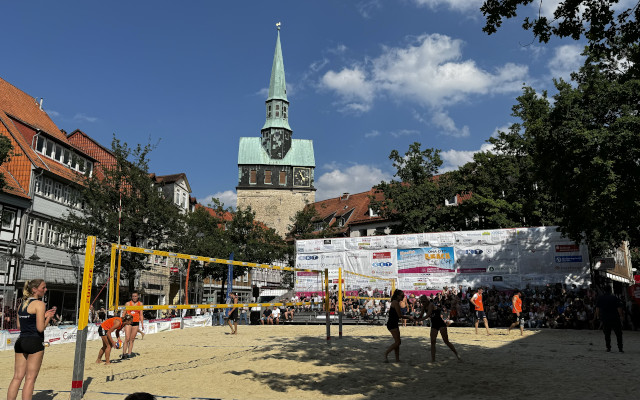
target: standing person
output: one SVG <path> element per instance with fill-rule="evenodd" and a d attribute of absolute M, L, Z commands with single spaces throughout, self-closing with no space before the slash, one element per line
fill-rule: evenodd
<path fill-rule="evenodd" d="M 44 354 L 44 332 L 51 319 L 55 315 L 56 307 L 46 311 L 46 304 L 41 300 L 47 290 L 46 282 L 40 278 L 25 282 L 23 290 L 23 300 L 18 312 L 17 326 L 20 330 L 20 335 L 14 346 L 15 358 L 14 376 L 9 385 L 7 393 L 7 399 L 12 400 L 16 399 L 21 384 L 24 378 L 24 384 L 22 392 L 22 399 L 31 399 L 33 394 L 35 382 L 41 366 Z"/>
<path fill-rule="evenodd" d="M 447 324 L 442 317 L 442 310 L 440 307 L 436 307 L 435 303 L 430 301 L 427 296 L 421 295 L 419 299 L 421 308 L 417 320 L 419 321 L 430 318 L 431 322 L 431 329 L 430 333 L 431 345 L 431 358 L 432 362 L 435 362 L 436 344 L 438 334 L 439 332 L 444 342 L 453 352 L 458 360 L 461 361 L 461 359 L 452 343 L 448 340 L 448 333 Z"/>
<path fill-rule="evenodd" d="M 399 305 L 401 312 L 399 315 L 403 316 L 408 314 L 409 310 L 408 309 L 408 301 L 407 297 L 403 294 L 402 298 L 399 301 Z M 406 318 L 403 318 L 403 327 L 406 327 Z"/>
<path fill-rule="evenodd" d="M 521 292 L 518 290 L 516 290 L 512 299 L 512 313 L 514 322 L 509 326 L 507 335 L 509 334 L 511 329 L 519 325 L 521 333 L 521 336 L 523 336 L 524 320 L 524 315 L 522 315 L 522 307 Z"/>
<path fill-rule="evenodd" d="M 132 353 L 134 342 L 139 331 L 142 333 L 142 338 L 144 338 L 144 333 L 140 330 L 143 326 L 144 317 L 143 316 L 142 310 L 124 310 L 121 316 L 128 315 L 132 315 L 132 323 L 124 328 L 125 338 L 122 358 L 124 359 L 132 357 Z M 139 299 L 139 293 L 135 290 L 131 295 L 131 300 L 124 304 L 126 306 L 141 306 L 144 304 Z"/>
<path fill-rule="evenodd" d="M 229 314 L 227 321 L 227 324 L 230 326 L 231 330 L 231 334 L 236 334 L 237 332 L 238 320 L 238 308 L 234 307 Z M 230 299 L 231 303 L 230 304 L 236 305 L 238 302 L 238 298 L 236 294 L 235 293 L 231 293 L 230 295 Z M 233 320 L 233 325 L 232 323 Z"/>
<path fill-rule="evenodd" d="M 488 321 L 484 309 L 483 302 L 482 298 L 483 288 L 479 288 L 476 292 L 471 299 L 471 303 L 475 306 L 476 315 L 475 326 L 475 331 L 478 335 L 478 327 L 480 319 L 483 320 L 487 335 L 490 335 Z"/>
<path fill-rule="evenodd" d="M 623 353 L 622 322 L 624 317 L 623 310 L 623 304 L 617 297 L 613 295 L 611 286 L 606 285 L 604 289 L 605 293 L 598 298 L 595 311 L 595 319 L 599 319 L 602 323 L 605 339 L 606 351 L 611 352 L 611 330 L 615 332 L 619 352 Z"/>
<path fill-rule="evenodd" d="M 126 314 L 122 317 L 113 317 L 106 320 L 102 323 L 98 329 L 98 334 L 101 338 L 103 345 L 99 351 L 98 357 L 96 363 L 101 364 L 103 353 L 106 361 L 105 364 L 110 364 L 110 358 L 111 348 L 116 346 L 111 336 L 112 332 L 115 332 L 117 339 L 120 340 L 120 332 L 122 328 L 131 324 L 132 320 L 132 316 L 130 314 Z"/>
<path fill-rule="evenodd" d="M 395 342 L 385 351 L 384 362 L 388 364 L 388 355 L 391 351 L 395 351 L 395 362 L 400 362 L 399 354 L 399 350 L 401 343 L 399 324 L 399 319 L 413 319 L 413 317 L 408 315 L 403 315 L 400 306 L 400 300 L 405 298 L 404 293 L 401 289 L 396 289 L 391 298 L 391 305 L 388 320 L 386 325 L 392 336 Z"/>

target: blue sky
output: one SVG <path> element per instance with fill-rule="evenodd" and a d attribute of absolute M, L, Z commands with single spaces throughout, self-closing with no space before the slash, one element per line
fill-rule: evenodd
<path fill-rule="evenodd" d="M 44 97 L 44 107 L 57 125 L 68 132 L 79 128 L 109 147 L 113 134 L 130 144 L 158 143 L 151 157 L 151 171 L 160 175 L 186 172 L 194 194 L 204 204 L 213 195 L 234 207 L 239 137 L 259 135 L 265 116 L 264 108 L 276 39 L 275 22 L 282 22 L 281 39 L 290 105 L 289 119 L 295 139 L 313 139 L 315 147 L 317 200 L 368 190 L 372 185 L 391 178 L 394 172 L 387 155 L 395 148 L 403 154 L 414 141 L 442 150 L 446 171 L 470 161 L 473 153 L 486 148 L 486 139 L 515 121 L 509 115 L 524 82 L 539 90 L 552 88 L 552 77 L 566 77 L 582 63 L 580 43 L 557 40 L 542 46 L 515 21 L 506 22 L 497 34 L 489 36 L 481 31 L 485 21 L 479 10 L 482 0 L 334 0 L 326 1 L 219 1 L 8 2 L 3 5 L 4 58 L 0 66 L 0 76 L 34 97 Z M 558 1 L 544 1 L 542 13 L 551 13 Z M 521 13 L 534 15 L 538 8 L 524 7 Z"/>

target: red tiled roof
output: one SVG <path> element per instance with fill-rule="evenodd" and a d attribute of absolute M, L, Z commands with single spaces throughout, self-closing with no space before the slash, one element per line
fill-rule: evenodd
<path fill-rule="evenodd" d="M 172 183 L 176 182 L 180 179 L 187 179 L 185 173 L 180 173 L 176 174 L 173 174 L 169 175 L 159 176 L 152 174 L 154 179 L 158 183 Z"/>
<path fill-rule="evenodd" d="M 340 232 L 348 230 L 348 225 L 360 223 L 366 223 L 387 220 L 378 216 L 369 216 L 370 200 L 369 195 L 378 198 L 382 196 L 373 189 L 365 192 L 354 194 L 344 194 L 338 197 L 316 202 L 308 206 L 314 207 L 318 213 L 318 217 L 313 220 L 318 221 L 328 221 L 330 227 L 335 224 L 336 219 L 345 215 L 351 213 L 348 218 L 343 227 L 340 228 Z"/>
<path fill-rule="evenodd" d="M 3 192 L 9 194 L 27 199 L 30 199 L 30 197 L 27 193 L 13 176 L 4 166 L 0 166 L 0 172 L 4 177 L 5 185 L 2 189 Z"/>
<path fill-rule="evenodd" d="M 37 129 L 43 131 L 62 142 L 67 143 L 66 137 L 49 117 L 45 111 L 41 110 L 34 97 L 31 96 L 0 78 L 0 108 L 6 114 L 21 121 L 25 121 Z"/>
<path fill-rule="evenodd" d="M 225 221 L 231 221 L 233 218 L 233 214 L 227 211 L 223 212 L 222 214 L 218 211 L 211 208 L 198 203 L 195 206 L 196 209 L 202 209 L 206 210 L 209 214 L 213 216 L 213 217 L 220 218 Z"/>
<path fill-rule="evenodd" d="M 14 155 L 11 160 L 3 165 L 6 171 L 11 175 L 17 186 L 11 188 L 20 191 L 29 192 L 31 173 L 32 168 L 41 169 L 73 182 L 79 182 L 82 178 L 82 174 L 72 170 L 54 160 L 39 154 L 32 148 L 32 141 L 38 130 L 43 134 L 68 147 L 85 156 L 83 152 L 73 146 L 44 111 L 40 110 L 39 105 L 32 97 L 0 78 L 0 133 L 10 139 L 14 148 Z"/>

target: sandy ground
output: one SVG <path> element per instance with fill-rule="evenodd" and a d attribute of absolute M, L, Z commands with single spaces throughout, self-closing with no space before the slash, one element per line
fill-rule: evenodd
<path fill-rule="evenodd" d="M 636 379 L 640 370 L 640 332 L 624 331 L 625 354 L 614 351 L 606 354 L 602 331 L 526 330 L 523 338 L 515 330 L 507 337 L 505 329 L 493 329 L 493 336 L 475 335 L 473 328 L 449 328 L 449 335 L 465 362 L 459 363 L 439 338 L 436 363 L 429 363 L 428 342 L 429 328 L 415 327 L 402 328 L 401 364 L 382 364 L 384 350 L 393 342 L 391 336 L 384 326 L 345 326 L 342 339 L 338 338 L 337 326 L 332 326 L 332 340 L 327 343 L 325 326 L 311 326 L 240 326 L 238 336 L 230 335 L 228 327 L 193 328 L 150 335 L 136 342 L 134 350 L 141 356 L 107 365 L 94 364 L 100 344 L 96 341 L 88 342 L 85 369 L 85 399 L 98 400 L 123 399 L 128 392 L 145 391 L 162 398 L 276 399 L 310 399 L 333 398 L 339 399 L 420 398 L 542 398 L 586 399 L 593 398 L 636 398 L 640 386 Z M 75 344 L 62 344 L 47 348 L 33 399 L 69 399 Z M 4 398 L 13 370 L 13 351 L 0 352 L 0 397 Z"/>

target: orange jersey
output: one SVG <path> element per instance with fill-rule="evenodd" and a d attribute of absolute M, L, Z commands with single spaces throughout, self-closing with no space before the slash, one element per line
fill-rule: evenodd
<path fill-rule="evenodd" d="M 519 297 L 518 295 L 514 295 L 513 300 L 513 313 L 518 313 L 522 312 L 522 301 Z"/>
<path fill-rule="evenodd" d="M 135 322 L 139 322 L 140 320 L 141 311 L 139 310 L 126 310 L 125 313 L 133 316 L 133 320 L 131 321 Z M 135 303 L 133 301 L 129 301 L 124 305 L 127 306 L 143 306 L 142 302 L 139 301 Z"/>
<path fill-rule="evenodd" d="M 118 329 L 122 327 L 122 319 L 119 317 L 113 317 L 104 321 L 101 325 L 102 328 L 106 331 L 110 330 L 113 327 L 114 323 L 115 320 L 119 321 L 120 324 Z"/>
<path fill-rule="evenodd" d="M 472 297 L 472 301 L 475 307 L 475 310 L 478 311 L 484 311 L 484 309 L 482 299 L 482 295 L 478 293 L 477 293 Z"/>

